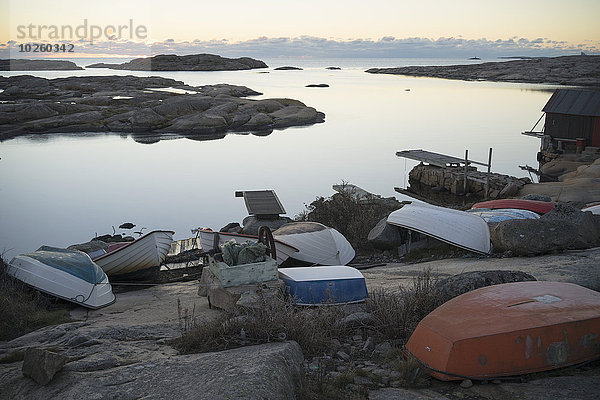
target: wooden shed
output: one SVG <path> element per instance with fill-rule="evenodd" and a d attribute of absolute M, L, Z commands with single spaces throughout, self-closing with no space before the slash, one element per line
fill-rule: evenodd
<path fill-rule="evenodd" d="M 570 89 L 557 89 L 542 110 L 546 114 L 545 122 L 544 133 L 551 136 L 554 141 L 565 142 L 576 142 L 576 140 L 585 139 L 584 146 L 589 146 L 600 147 L 600 90 Z"/>

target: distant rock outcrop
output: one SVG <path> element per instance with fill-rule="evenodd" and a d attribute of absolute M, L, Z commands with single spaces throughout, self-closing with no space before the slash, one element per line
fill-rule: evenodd
<path fill-rule="evenodd" d="M 25 134 L 81 132 L 118 132 L 131 133 L 139 142 L 154 143 L 164 134 L 177 134 L 194 139 L 205 140 L 223 137 L 228 131 L 251 132 L 263 135 L 284 127 L 307 125 L 323 122 L 324 114 L 296 100 L 283 98 L 252 100 L 244 97 L 261 94 L 246 87 L 222 84 L 193 87 L 172 79 L 157 77 L 111 76 L 94 76 L 47 79 L 29 76 L 0 77 L 0 88 L 5 88 L 0 94 L 0 140 Z"/>
<path fill-rule="evenodd" d="M 490 62 L 475 64 L 440 66 L 414 66 L 391 68 L 371 68 L 365 72 L 372 73 L 433 77 L 449 79 L 495 81 L 538 83 L 583 86 L 600 86 L 600 56 L 581 55 L 577 56 L 549 57 L 514 60 L 502 62 Z"/>
<path fill-rule="evenodd" d="M 86 68 L 106 68 L 118 70 L 166 71 L 216 71 L 245 70 L 269 67 L 262 61 L 246 57 L 232 59 L 210 54 L 196 54 L 183 56 L 173 55 L 158 55 L 146 58 L 138 58 L 125 63 L 119 64 L 99 63 L 86 66 Z"/>
<path fill-rule="evenodd" d="M 289 66 L 284 66 L 280 67 L 274 68 L 274 70 L 303 70 L 303 69 L 299 67 Z"/>
<path fill-rule="evenodd" d="M 30 59 L 0 59 L 0 71 L 28 71 L 51 70 L 82 70 L 83 68 L 76 65 L 74 62 L 61 60 L 48 60 L 42 59 L 38 60 Z"/>

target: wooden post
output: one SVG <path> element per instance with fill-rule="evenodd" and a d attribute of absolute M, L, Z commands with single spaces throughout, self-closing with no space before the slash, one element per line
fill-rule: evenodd
<path fill-rule="evenodd" d="M 489 195 L 489 185 L 491 168 L 492 152 L 492 148 L 490 148 L 489 151 L 489 155 L 487 167 L 488 167 L 486 180 L 485 191 L 485 198 L 487 199 Z"/>
<path fill-rule="evenodd" d="M 463 191 L 463 195 L 466 195 L 467 191 L 467 176 L 468 158 L 468 148 L 465 152 L 465 161 L 464 174 Z"/>

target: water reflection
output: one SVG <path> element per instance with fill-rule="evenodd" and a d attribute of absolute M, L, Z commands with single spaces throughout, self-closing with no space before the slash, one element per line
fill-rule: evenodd
<path fill-rule="evenodd" d="M 177 239 L 191 236 L 190 229 L 201 225 L 217 229 L 231 222 L 240 222 L 247 214 L 243 202 L 233 196 L 236 190 L 274 189 L 291 218 L 317 197 L 333 195 L 331 185 L 346 181 L 386 197 L 395 196 L 394 187 L 403 185 L 414 163 L 397 158 L 395 151 L 418 148 L 461 157 L 467 148 L 472 159 L 486 160 L 489 147 L 495 148 L 491 171 L 524 177 L 518 165 L 535 165 L 539 140 L 521 135 L 537 119 L 553 88 L 541 85 L 505 84 L 365 74 L 366 65 L 351 65 L 349 61 L 291 63 L 306 69 L 291 74 L 285 71 L 272 71 L 268 74 L 245 71 L 209 72 L 154 72 L 150 74 L 181 80 L 192 86 L 223 83 L 245 86 L 265 94 L 257 98 L 277 97 L 297 99 L 327 114 L 325 123 L 310 126 L 263 132 L 204 135 L 159 135 L 94 133 L 72 135 L 43 134 L 17 138 L 0 143 L 0 251 L 7 250 L 6 257 L 35 249 L 44 243 L 61 247 L 86 240 L 98 232 L 109 232 L 112 226 L 129 219 L 149 229 L 173 229 Z M 127 74 L 147 76 L 149 72 L 129 71 L 84 71 L 76 74 Z M 303 86 L 313 82 L 329 83 L 328 90 L 314 90 Z M 324 67 L 337 64 L 344 69 L 332 73 Z M 372 67 L 387 66 L 374 61 Z M 52 75 L 41 71 L 40 76 Z M 284 65 L 283 61 L 271 65 Z"/>

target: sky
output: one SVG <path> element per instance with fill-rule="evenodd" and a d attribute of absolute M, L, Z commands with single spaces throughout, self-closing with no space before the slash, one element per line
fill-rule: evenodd
<path fill-rule="evenodd" d="M 130 56 L 166 53 L 186 54 L 213 51 L 225 55 L 242 55 L 246 52 L 289 56 L 332 55 L 336 57 L 411 56 L 459 54 L 532 55 L 576 54 L 580 51 L 600 54 L 600 0 L 510 0 L 498 1 L 476 0 L 424 0 L 420 1 L 348 0 L 341 1 L 319 0 L 230 0 L 226 1 L 104 0 L 100 2 L 65 0 L 0 0 L 0 52 L 10 44 L 39 43 L 39 32 L 49 42 L 74 43 L 80 55 Z M 82 27 L 87 20 L 86 38 L 57 36 L 49 37 L 50 29 L 41 27 Z M 99 36 L 90 41 L 92 24 Z M 131 37 L 131 27 L 144 34 Z M 118 26 L 127 26 L 116 36 Z"/>

